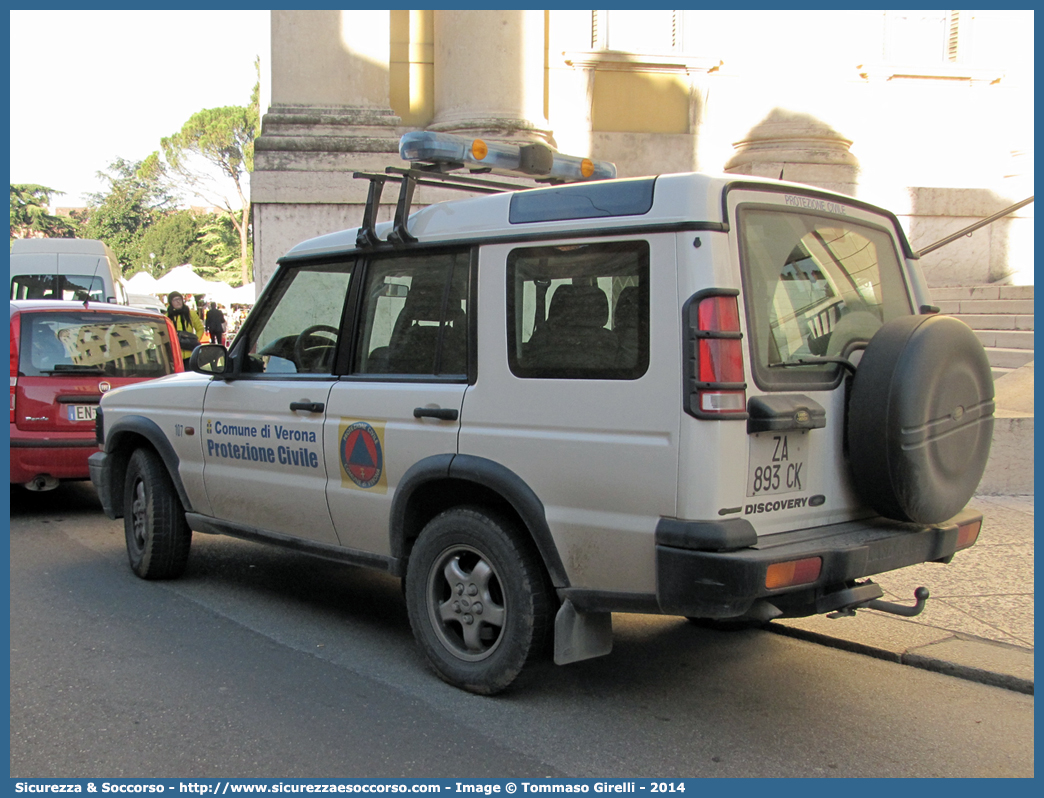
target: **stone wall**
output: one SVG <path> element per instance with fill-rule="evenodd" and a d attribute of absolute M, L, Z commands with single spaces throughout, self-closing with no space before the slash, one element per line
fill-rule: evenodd
<path fill-rule="evenodd" d="M 883 206 L 900 216 L 915 250 L 1032 194 L 1032 70 L 1032 32 L 1018 24 L 1017 12 L 959 12 L 962 18 L 987 14 L 1012 55 L 1012 70 L 969 68 L 959 60 L 925 71 L 880 61 L 891 11 L 761 12 L 737 26 L 738 11 L 658 12 L 683 16 L 700 43 L 665 55 L 606 49 L 597 42 L 606 11 L 365 11 L 272 11 L 271 105 L 264 115 L 252 179 L 256 280 L 261 286 L 274 271 L 277 258 L 297 241 L 360 222 L 368 185 L 350 175 L 400 164 L 396 144 L 402 133 L 419 128 L 504 140 L 548 142 L 567 152 L 616 162 L 621 177 L 695 170 L 776 177 L 835 190 Z M 929 286 L 1033 282 L 1033 206 L 923 258 Z M 782 30 L 798 31 L 817 47 L 790 48 Z M 390 217 L 395 191 L 389 184 L 381 217 Z M 434 200 L 438 192 L 420 191 L 415 206 Z"/>

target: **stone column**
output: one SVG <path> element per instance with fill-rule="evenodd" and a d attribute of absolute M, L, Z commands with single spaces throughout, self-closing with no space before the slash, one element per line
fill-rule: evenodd
<path fill-rule="evenodd" d="M 427 129 L 463 135 L 483 135 L 503 140 L 538 141 L 555 146 L 544 114 L 545 44 L 543 11 L 436 10 L 434 17 L 435 118 Z"/>
<path fill-rule="evenodd" d="M 849 151 L 852 143 L 828 125 L 812 116 L 775 110 L 764 120 L 753 128 L 745 138 L 733 145 L 738 150 L 725 166 L 725 172 L 779 179 L 806 184 L 854 196 L 856 192 L 858 172 L 858 160 Z"/>
<path fill-rule="evenodd" d="M 283 11 L 271 11 L 271 105 L 262 119 L 261 135 L 255 142 L 255 162 L 251 182 L 254 234 L 254 273 L 258 290 L 273 275 L 277 258 L 300 240 L 360 224 L 368 186 L 367 181 L 352 180 L 352 171 L 379 171 L 398 161 L 399 118 L 391 111 L 389 96 L 390 19 L 388 10 Z"/>

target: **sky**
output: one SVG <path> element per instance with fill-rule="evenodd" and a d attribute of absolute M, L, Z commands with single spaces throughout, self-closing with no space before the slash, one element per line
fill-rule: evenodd
<path fill-rule="evenodd" d="M 52 199 L 55 207 L 79 207 L 86 204 L 86 193 L 103 191 L 107 185 L 95 176 L 118 158 L 138 162 L 159 148 L 160 139 L 177 132 L 193 113 L 206 108 L 247 104 L 256 79 L 254 57 L 268 58 L 269 11 L 81 11 L 10 11 L 10 16 L 10 182 L 40 184 L 66 193 Z M 203 205 L 200 200 L 188 198 L 185 204 Z"/>

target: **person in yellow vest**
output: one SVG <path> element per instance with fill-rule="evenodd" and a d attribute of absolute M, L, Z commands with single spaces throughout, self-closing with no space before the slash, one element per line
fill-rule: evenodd
<path fill-rule="evenodd" d="M 187 367 L 187 362 L 194 348 L 199 345 L 199 339 L 204 335 L 204 325 L 196 312 L 186 305 L 182 294 L 174 290 L 168 296 L 167 316 L 171 319 L 178 334 L 183 356 Z"/>

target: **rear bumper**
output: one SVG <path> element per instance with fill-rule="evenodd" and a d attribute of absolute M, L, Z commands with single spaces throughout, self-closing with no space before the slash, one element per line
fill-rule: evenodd
<path fill-rule="evenodd" d="M 16 431 L 13 424 L 10 448 L 10 483 L 25 483 L 40 475 L 48 475 L 60 479 L 86 479 L 89 475 L 87 460 L 99 448 L 93 432 L 77 434 L 53 434 L 41 433 L 27 435 Z"/>
<path fill-rule="evenodd" d="M 721 618 L 743 616 L 757 600 L 767 600 L 786 615 L 806 615 L 814 612 L 818 598 L 852 580 L 916 564 L 947 559 L 957 551 L 958 525 L 981 519 L 981 513 L 969 507 L 948 522 L 927 526 L 874 518 L 766 536 L 750 547 L 731 551 L 701 551 L 677 546 L 685 541 L 673 533 L 668 541 L 676 545 L 664 545 L 665 536 L 656 535 L 657 601 L 661 612 L 692 617 Z M 767 569 L 771 564 L 814 557 L 823 559 L 819 575 L 813 582 L 775 590 L 765 588 Z"/>

